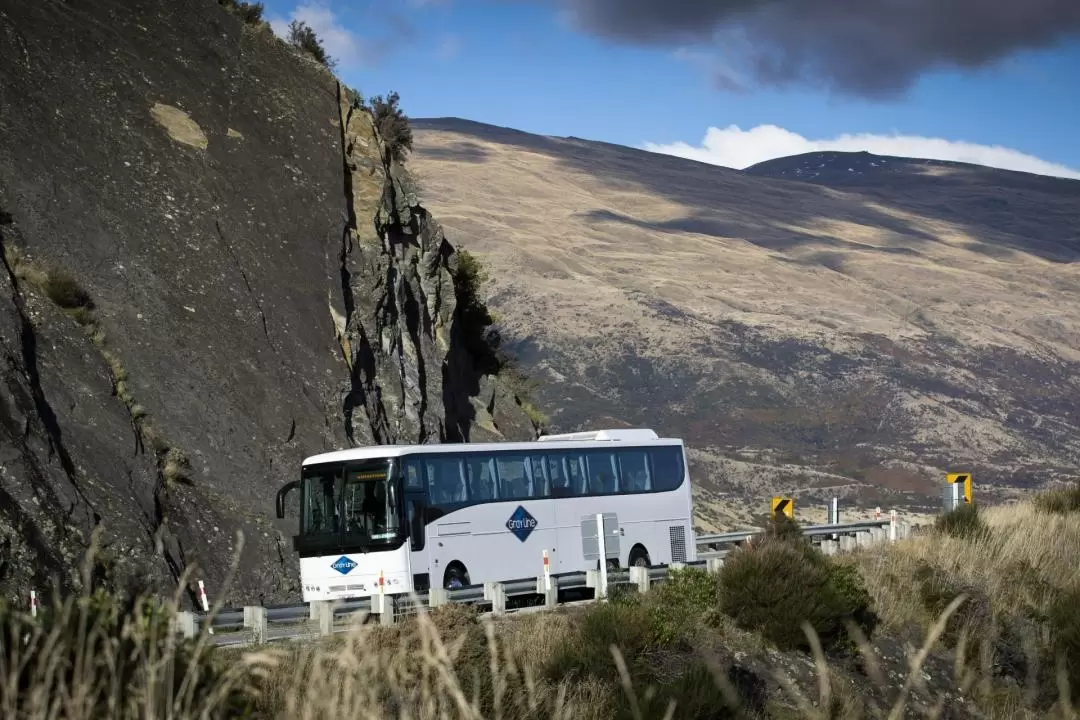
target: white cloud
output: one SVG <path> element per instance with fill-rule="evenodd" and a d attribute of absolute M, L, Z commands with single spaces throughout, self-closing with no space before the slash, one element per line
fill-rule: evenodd
<path fill-rule="evenodd" d="M 366 40 L 343 25 L 329 6 L 315 0 L 308 0 L 295 8 L 286 19 L 276 14 L 268 19 L 273 31 L 280 37 L 288 39 L 289 30 L 288 25 L 293 20 L 304 22 L 315 31 L 328 55 L 337 61 L 339 67 L 346 67 L 377 62 L 383 52 L 378 44 L 369 44 Z"/>
<path fill-rule="evenodd" d="M 642 147 L 647 150 L 733 168 L 742 169 L 759 162 L 779 157 L 817 151 L 867 151 L 875 154 L 971 163 L 993 167 L 1061 177 L 1080 179 L 1080 171 L 997 145 L 992 146 L 928 137 L 904 135 L 845 134 L 829 139 L 809 139 L 775 125 L 760 125 L 745 131 L 733 124 L 725 128 L 709 127 L 701 144 L 696 147 L 682 141 L 668 144 L 644 143 Z"/>

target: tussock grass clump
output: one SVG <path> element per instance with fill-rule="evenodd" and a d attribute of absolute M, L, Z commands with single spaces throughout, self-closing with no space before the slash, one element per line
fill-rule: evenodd
<path fill-rule="evenodd" d="M 67 310 L 81 310 L 90 311 L 94 309 L 94 303 L 88 291 L 80 285 L 76 279 L 64 270 L 53 270 L 47 274 L 43 288 L 48 297 L 58 306 Z"/>
<path fill-rule="evenodd" d="M 958 506 L 947 513 L 936 518 L 934 527 L 937 532 L 945 533 L 953 537 L 975 540 L 991 531 L 980 516 L 980 509 L 976 503 L 965 503 Z"/>
<path fill-rule="evenodd" d="M 967 519 L 932 533 L 865 554 L 859 561 L 870 592 L 886 626 L 897 631 L 910 626 L 927 627 L 941 607 L 959 600 L 959 608 L 943 627 L 942 644 L 956 651 L 959 684 L 972 689 L 981 705 L 996 712 L 1012 709 L 998 717 L 1058 717 L 1065 699 L 1077 704 L 1080 687 L 1080 581 L 1077 577 L 1077 559 L 1080 555 L 1080 514 L 1047 513 L 1033 502 L 965 512 Z"/>
<path fill-rule="evenodd" d="M 148 717 L 207 718 L 245 717 L 255 704 L 251 679 L 259 674 L 257 656 L 240 658 L 240 662 L 222 663 L 205 635 L 185 641 L 174 630 L 174 620 L 180 597 L 162 600 L 135 588 L 116 594 L 94 587 L 94 569 L 100 563 L 99 530 L 95 530 L 82 572 L 81 593 L 65 597 L 47 596 L 35 616 L 0 599 L 0 716 L 13 719 L 62 718 L 70 720 L 97 718 L 139 719 Z"/>
<path fill-rule="evenodd" d="M 1063 514 L 1080 513 L 1080 481 L 1074 481 L 1070 486 L 1043 491 L 1033 498 L 1033 503 L 1037 511 L 1049 514 Z"/>

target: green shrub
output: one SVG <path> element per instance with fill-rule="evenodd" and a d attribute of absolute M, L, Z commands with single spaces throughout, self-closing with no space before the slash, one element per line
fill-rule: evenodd
<path fill-rule="evenodd" d="M 550 682 L 579 682 L 586 679 L 598 681 L 613 690 L 612 696 L 615 700 L 612 716 L 621 720 L 635 717 L 634 704 L 621 686 L 620 673 L 610 647 L 617 648 L 625 664 L 641 718 L 663 717 L 671 700 L 676 703 L 675 718 L 735 718 L 729 710 L 727 699 L 704 661 L 685 640 L 668 643 L 662 641 L 663 630 L 658 627 L 651 612 L 652 598 L 594 604 L 584 612 L 577 627 L 543 671 Z M 685 578 L 683 587 L 700 586 L 700 582 L 691 575 Z"/>
<path fill-rule="evenodd" d="M 81 309 L 90 310 L 94 309 L 94 303 L 88 292 L 69 274 L 61 270 L 56 270 L 47 274 L 45 279 L 44 290 L 49 299 L 62 308 L 69 310 Z"/>
<path fill-rule="evenodd" d="M 321 41 L 313 29 L 304 22 L 293 20 L 289 26 L 288 43 L 308 53 L 316 60 L 332 70 L 336 65 L 336 61 L 327 54 Z"/>
<path fill-rule="evenodd" d="M 370 108 L 374 123 L 388 150 L 390 159 L 397 162 L 404 161 L 407 152 L 413 149 L 413 136 L 408 116 L 398 107 L 400 97 L 397 92 L 390 92 L 385 99 L 380 95 L 370 98 Z"/>
<path fill-rule="evenodd" d="M 824 556 L 810 545 L 785 539 L 765 538 L 750 549 L 740 549 L 728 556 L 719 574 L 720 610 L 744 629 L 757 632 L 781 649 L 810 649 L 802 624 L 805 620 L 813 628 L 824 648 L 836 650 L 851 646 L 845 623 L 854 622 L 868 638 L 872 634 L 876 620 L 862 578 L 853 567 Z"/>
<path fill-rule="evenodd" d="M 225 8 L 237 16 L 246 23 L 250 25 L 257 26 L 261 23 L 264 10 L 264 5 L 260 2 L 251 3 L 240 0 L 218 0 L 218 4 Z"/>
<path fill-rule="evenodd" d="M 1069 487 L 1057 488 L 1038 493 L 1033 499 L 1033 503 L 1037 511 L 1050 514 L 1068 514 L 1080 512 L 1080 481 L 1074 481 Z"/>
<path fill-rule="evenodd" d="M 654 637 L 663 645 L 679 642 L 691 636 L 711 614 L 716 612 L 718 598 L 716 576 L 701 568 L 688 567 L 669 571 L 668 579 L 656 587 L 648 596 L 649 617 Z"/>
<path fill-rule="evenodd" d="M 945 514 L 937 517 L 935 521 L 935 530 L 955 538 L 974 540 L 982 539 L 988 536 L 990 531 L 980 515 L 978 506 L 974 503 L 963 503 Z"/>
<path fill-rule="evenodd" d="M 490 278 L 481 263 L 468 250 L 460 249 L 455 252 L 457 260 L 452 276 L 455 289 L 457 321 L 460 325 L 463 343 L 473 359 L 477 372 L 484 374 L 497 374 L 502 367 L 498 350 L 501 340 L 497 332 L 491 328 L 494 320 L 481 295 L 482 286 Z"/>

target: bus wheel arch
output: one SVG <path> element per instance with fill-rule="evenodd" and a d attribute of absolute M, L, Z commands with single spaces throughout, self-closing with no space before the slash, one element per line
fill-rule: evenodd
<path fill-rule="evenodd" d="M 468 572 L 464 564 L 456 560 L 448 564 L 444 572 L 443 589 L 455 589 L 466 586 L 471 584 Z"/>
<path fill-rule="evenodd" d="M 647 567 L 651 565 L 651 560 L 647 550 L 642 544 L 638 543 L 631 548 L 628 560 L 628 567 L 638 566 Z"/>

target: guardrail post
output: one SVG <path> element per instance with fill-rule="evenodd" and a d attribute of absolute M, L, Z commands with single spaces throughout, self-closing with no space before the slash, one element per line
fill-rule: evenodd
<path fill-rule="evenodd" d="M 381 592 L 370 596 L 371 613 L 379 616 L 380 625 L 392 625 L 395 619 L 394 614 L 394 606 L 393 597 Z"/>
<path fill-rule="evenodd" d="M 196 620 L 194 612 L 188 611 L 180 611 L 175 618 L 176 627 L 177 631 L 181 633 L 186 639 L 194 638 L 196 634 Z"/>
<path fill-rule="evenodd" d="M 859 532 L 855 534 L 856 543 L 856 547 L 864 547 L 868 546 L 871 542 L 871 537 L 870 532 Z"/>
<path fill-rule="evenodd" d="M 439 587 L 433 587 L 428 589 L 428 604 L 430 608 L 435 608 L 449 603 L 449 592 L 447 589 Z"/>
<path fill-rule="evenodd" d="M 261 606 L 246 606 L 243 608 L 244 618 L 244 627 L 252 630 L 252 643 L 258 645 L 267 643 L 267 615 L 266 608 Z"/>
<path fill-rule="evenodd" d="M 494 582 L 485 582 L 485 591 L 484 589 L 485 600 L 489 600 L 492 604 L 492 613 L 497 615 L 505 613 L 506 605 L 506 601 L 505 588 L 502 583 Z"/>
<path fill-rule="evenodd" d="M 599 570 L 595 569 L 588 569 L 586 572 L 586 587 L 591 588 L 597 588 L 599 584 Z"/>
<path fill-rule="evenodd" d="M 319 606 L 319 633 L 323 636 L 329 636 L 333 634 L 334 630 L 334 605 L 330 602 L 322 602 Z"/>
<path fill-rule="evenodd" d="M 706 559 L 706 572 L 713 574 L 718 574 L 722 569 L 724 560 L 723 557 L 711 557 Z"/>
<path fill-rule="evenodd" d="M 823 540 L 820 544 L 821 551 L 824 555 L 829 556 L 836 555 L 838 552 L 840 543 L 835 540 Z"/>
<path fill-rule="evenodd" d="M 643 594 L 648 592 L 650 587 L 649 568 L 642 566 L 638 566 L 634 565 L 629 568 L 630 578 L 630 583 L 636 585 L 639 593 Z"/>
<path fill-rule="evenodd" d="M 310 620 L 318 621 L 321 615 L 320 612 L 320 608 L 324 601 L 320 601 L 316 600 L 309 603 L 309 616 Z"/>
<path fill-rule="evenodd" d="M 857 544 L 855 536 L 850 535 L 841 535 L 839 539 L 840 552 L 849 552 L 855 549 Z"/>
<path fill-rule="evenodd" d="M 672 562 L 669 566 L 669 570 L 681 570 L 685 568 L 686 564 L 682 562 Z"/>
<path fill-rule="evenodd" d="M 545 601 L 546 608 L 553 609 L 558 605 L 558 578 L 548 576 L 547 580 L 549 584 L 544 591 Z"/>

